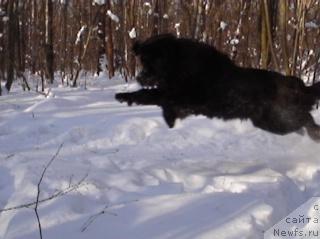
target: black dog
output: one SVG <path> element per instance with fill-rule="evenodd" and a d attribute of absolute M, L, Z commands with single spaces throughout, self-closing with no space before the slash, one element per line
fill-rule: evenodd
<path fill-rule="evenodd" d="M 182 119 L 190 115 L 204 115 L 210 118 L 217 117 L 225 120 L 238 118 L 251 120 L 255 126 L 270 132 L 282 135 L 305 128 L 312 139 L 320 141 L 320 126 L 316 124 L 310 112 L 320 98 L 320 81 L 309 88 L 298 78 L 291 76 L 286 76 L 271 71 L 238 67 L 225 55 L 218 51 L 214 47 L 188 39 L 179 39 L 171 35 L 161 35 L 150 38 L 142 43 L 138 42 L 133 46 L 133 51 L 139 58 L 143 68 L 137 78 L 143 89 L 135 92 L 116 94 L 116 99 L 121 102 L 127 102 L 129 106 L 133 103 L 145 105 L 157 105 L 162 107 L 164 118 L 169 127 L 173 127 L 176 119 Z"/>

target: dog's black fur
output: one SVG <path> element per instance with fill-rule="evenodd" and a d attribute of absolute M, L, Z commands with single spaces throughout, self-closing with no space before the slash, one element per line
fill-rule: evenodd
<path fill-rule="evenodd" d="M 157 105 L 162 107 L 164 118 L 169 127 L 173 127 L 176 119 L 182 119 L 190 115 L 204 115 L 210 118 L 217 117 L 225 120 L 238 118 L 251 120 L 255 126 L 270 132 L 282 135 L 305 128 L 312 139 L 320 141 L 320 126 L 316 124 L 310 112 L 320 97 L 320 81 L 310 87 L 306 86 L 301 79 L 291 76 L 285 76 L 275 72 L 250 68 L 237 67 L 227 56 L 218 51 L 214 47 L 188 39 L 179 39 L 171 35 L 161 35 L 150 38 L 142 43 L 138 42 L 133 46 L 133 51 L 140 60 L 142 69 L 136 79 L 144 89 L 134 92 L 116 94 L 116 99 L 121 102 L 126 101 L 129 105 L 133 103 L 145 105 Z"/>

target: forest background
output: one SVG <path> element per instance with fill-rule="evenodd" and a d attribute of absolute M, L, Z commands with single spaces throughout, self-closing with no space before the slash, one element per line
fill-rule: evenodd
<path fill-rule="evenodd" d="M 0 0 L 0 80 L 8 92 L 14 80 L 19 79 L 24 90 L 30 89 L 29 81 L 36 79 L 36 91 L 43 91 L 47 85 L 54 83 L 55 79 L 64 85 L 76 86 L 81 74 L 100 74 L 103 70 L 111 78 L 118 73 L 127 81 L 135 77 L 137 62 L 131 51 L 132 44 L 138 39 L 142 40 L 161 33 L 172 33 L 179 37 L 187 37 L 208 43 L 225 53 L 240 66 L 270 69 L 289 75 L 301 76 L 309 85 L 317 79 L 320 52 L 319 43 L 320 9 L 319 0 L 171 0 L 58 0 Z"/>

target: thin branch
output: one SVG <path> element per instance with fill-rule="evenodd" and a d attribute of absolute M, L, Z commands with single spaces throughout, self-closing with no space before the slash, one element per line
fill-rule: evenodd
<path fill-rule="evenodd" d="M 85 222 L 81 228 L 81 232 L 82 232 L 86 231 L 89 226 L 100 216 L 104 214 L 108 214 L 114 216 L 119 216 L 115 213 L 113 213 L 106 210 L 110 209 L 113 208 L 113 207 L 125 204 L 126 205 L 130 203 L 134 203 L 139 201 L 138 199 L 134 199 L 134 200 L 127 201 L 116 203 L 118 204 L 110 205 L 112 206 L 107 205 L 99 212 L 89 217 L 89 219 Z"/>
<path fill-rule="evenodd" d="M 40 178 L 37 185 L 38 192 L 37 195 L 37 202 L 39 201 L 40 193 L 40 186 L 42 182 L 44 176 L 46 172 L 49 167 L 59 154 L 61 150 L 62 146 L 63 148 L 63 142 L 58 148 L 56 152 L 49 162 L 48 162 L 44 168 L 44 170 L 43 170 Z M 36 205 L 37 207 L 37 204 Z"/>
<path fill-rule="evenodd" d="M 71 185 L 71 184 L 66 188 L 62 190 L 57 192 L 46 198 L 42 199 L 39 200 L 38 203 L 39 204 L 49 201 L 53 199 L 67 194 L 78 189 L 79 188 L 84 185 L 83 181 L 84 182 L 88 175 L 87 173 L 86 175 L 75 184 Z M 38 202 L 35 201 L 33 202 L 32 202 L 24 204 L 11 207 L 2 209 L 0 209 L 0 213 L 9 211 L 16 210 L 24 208 L 29 208 L 33 206 Z"/>
<path fill-rule="evenodd" d="M 40 239 L 44 238 L 42 236 L 42 228 L 41 223 L 38 212 L 37 207 L 37 203 L 36 206 L 34 209 L 36 216 L 38 224 Z"/>
<path fill-rule="evenodd" d="M 43 179 L 46 172 L 49 167 L 59 154 L 63 146 L 63 142 L 58 148 L 56 152 L 49 162 L 47 164 L 42 172 L 40 179 L 37 185 L 37 194 L 36 201 L 34 209 L 34 213 L 35 212 L 38 224 L 40 239 L 42 239 L 42 228 L 40 218 L 38 212 L 38 208 L 40 196 L 41 191 L 40 187 Z"/>
<path fill-rule="evenodd" d="M 110 207 L 108 205 L 104 207 L 103 210 L 96 214 L 89 217 L 89 218 L 83 225 L 81 229 L 81 233 L 82 232 L 86 231 L 89 226 L 100 216 L 104 214 L 108 214 L 113 216 L 117 216 L 117 214 L 115 213 L 109 212 L 106 210 Z"/>

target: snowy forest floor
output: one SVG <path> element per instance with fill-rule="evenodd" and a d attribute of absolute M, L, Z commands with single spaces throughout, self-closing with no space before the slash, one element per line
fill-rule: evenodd
<path fill-rule="evenodd" d="M 126 84 L 121 80 L 106 80 L 99 79 L 90 81 L 88 89 L 56 87 L 48 98 L 35 93 L 23 92 L 17 87 L 8 95 L 0 97 L 0 210 L 36 201 L 38 183 L 45 166 L 57 151 L 59 145 L 63 145 L 57 157 L 48 168 L 41 184 L 40 200 L 54 195 L 82 182 L 70 192 L 39 204 L 39 214 L 45 239 L 67 238 L 72 239 L 192 239 L 197 238 L 216 239 L 263 238 L 263 232 L 311 197 L 320 195 L 320 146 L 304 136 L 295 133 L 284 136 L 277 136 L 253 127 L 250 121 L 235 120 L 226 122 L 216 119 L 211 120 L 204 117 L 191 117 L 178 123 L 175 128 L 169 130 L 162 118 L 160 108 L 151 106 L 137 106 L 129 107 L 114 101 L 115 92 L 134 90 L 136 84 Z M 37 221 L 32 207 L 0 212 L 0 239 L 32 239 L 39 238 Z M 319 110 L 313 113 L 319 123 L 320 115 Z"/>

